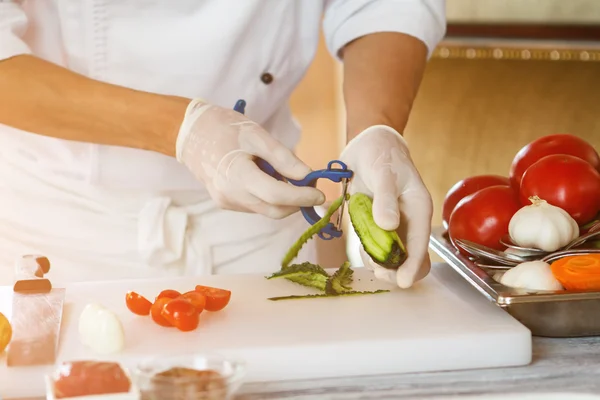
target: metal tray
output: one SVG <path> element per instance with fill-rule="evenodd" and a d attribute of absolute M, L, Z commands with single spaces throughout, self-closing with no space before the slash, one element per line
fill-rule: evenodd
<path fill-rule="evenodd" d="M 535 292 L 507 287 L 495 281 L 487 272 L 459 253 L 451 243 L 444 228 L 437 227 L 432 229 L 429 243 L 429 247 L 481 293 L 491 301 L 498 305 L 531 330 L 532 335 L 546 337 L 575 337 L 600 336 L 600 291 L 557 291 Z"/>

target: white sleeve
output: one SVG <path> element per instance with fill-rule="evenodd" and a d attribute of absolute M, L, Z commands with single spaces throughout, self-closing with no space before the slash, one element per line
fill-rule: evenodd
<path fill-rule="evenodd" d="M 397 32 L 407 34 L 420 40 L 428 47 L 428 58 L 446 33 L 446 19 L 445 0 L 325 0 L 323 28 L 328 49 L 333 56 L 339 59 L 339 52 L 348 43 L 358 38 L 369 34 L 381 32 Z"/>
<path fill-rule="evenodd" d="M 17 0 L 0 0 L 0 61 L 17 55 L 26 54 L 31 54 L 32 51 L 22 38 L 28 26 L 28 20 L 25 12 Z"/>

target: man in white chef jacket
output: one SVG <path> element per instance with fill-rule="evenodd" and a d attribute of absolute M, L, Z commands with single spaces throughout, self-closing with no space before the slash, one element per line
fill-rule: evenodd
<path fill-rule="evenodd" d="M 292 153 L 301 133 L 290 112 L 287 100 L 313 60 L 322 25 L 329 52 L 343 62 L 348 144 L 340 156 L 355 173 L 351 189 L 373 195 L 375 221 L 386 229 L 398 228 L 407 241 L 409 258 L 397 274 L 378 267 L 361 251 L 366 266 L 374 270 L 377 277 L 408 288 L 430 271 L 427 247 L 432 211 L 431 198 L 412 162 L 402 134 L 429 55 L 445 33 L 445 0 L 181 0 L 173 1 L 125 0 L 2 0 L 0 10 L 0 283 L 10 283 L 13 260 L 21 254 L 42 253 L 52 261 L 52 277 L 64 281 L 271 271 L 277 268 L 284 252 L 308 226 L 298 210 L 301 206 L 323 205 L 324 195 L 315 188 L 301 188 L 275 180 L 257 168 L 253 156 L 263 158 L 284 176 L 300 180 L 311 170 Z M 248 102 L 245 116 L 231 109 L 240 97 Z M 314 260 L 314 240 L 303 249 L 302 260 Z"/>

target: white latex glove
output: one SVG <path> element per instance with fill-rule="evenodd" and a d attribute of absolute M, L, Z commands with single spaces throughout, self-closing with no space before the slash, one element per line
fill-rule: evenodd
<path fill-rule="evenodd" d="M 433 208 L 432 199 L 412 161 L 406 141 L 397 131 L 388 126 L 378 125 L 367 129 L 351 140 L 341 154 L 341 160 L 355 173 L 349 188 L 350 193 L 362 192 L 373 197 L 373 216 L 376 223 L 385 230 L 397 230 L 406 247 L 408 257 L 402 266 L 396 270 L 387 269 L 376 264 L 365 252 L 361 245 L 360 252 L 364 266 L 372 270 L 377 278 L 397 285 L 402 288 L 408 288 L 428 274 L 431 264 L 428 252 L 428 248 Z"/>
<path fill-rule="evenodd" d="M 321 205 L 325 200 L 324 194 L 317 189 L 309 187 L 297 187 L 285 182 L 279 181 L 260 170 L 254 161 L 256 156 L 268 162 L 284 177 L 298 180 L 304 178 L 312 170 L 287 148 L 256 123 L 237 111 L 210 104 L 197 98 L 189 104 L 178 134 L 176 146 L 176 159 L 188 167 L 195 176 L 205 184 L 211 196 L 221 208 L 237 211 L 258 213 L 276 219 L 284 218 L 297 211 L 299 207 Z"/>

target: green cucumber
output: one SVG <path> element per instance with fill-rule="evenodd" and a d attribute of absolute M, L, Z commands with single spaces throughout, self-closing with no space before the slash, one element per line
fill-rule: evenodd
<path fill-rule="evenodd" d="M 382 266 L 389 269 L 396 269 L 407 259 L 407 253 L 405 247 L 397 233 L 398 232 L 384 230 L 375 223 L 372 212 L 373 204 L 372 199 L 367 195 L 363 193 L 354 193 L 350 198 L 348 204 L 348 212 L 355 231 L 366 253 L 375 261 Z"/>

